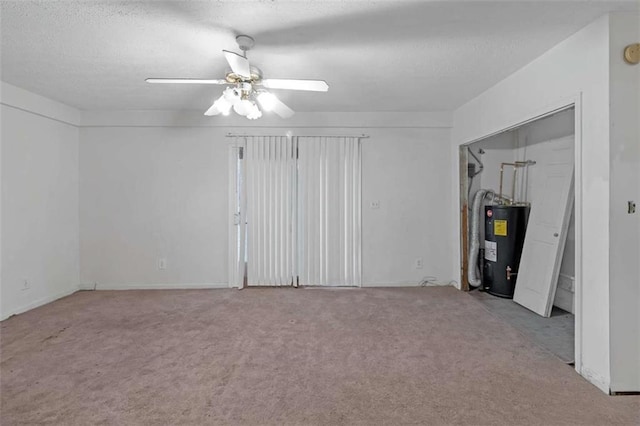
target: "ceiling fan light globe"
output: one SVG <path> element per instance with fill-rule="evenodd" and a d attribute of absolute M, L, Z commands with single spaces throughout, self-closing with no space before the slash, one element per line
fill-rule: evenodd
<path fill-rule="evenodd" d="M 233 106 L 234 111 L 238 114 L 244 116 L 246 116 L 248 112 L 241 101 L 236 103 Z"/>
<path fill-rule="evenodd" d="M 225 115 L 228 115 L 230 109 L 232 105 L 225 97 L 224 94 L 218 98 L 213 104 L 213 106 Z"/>
<path fill-rule="evenodd" d="M 252 102 L 252 106 L 251 115 L 255 118 L 259 118 L 262 116 L 262 112 L 258 106 L 255 102 Z"/>
<path fill-rule="evenodd" d="M 239 98 L 239 97 L 235 90 L 231 88 L 228 88 L 223 91 L 223 95 L 222 96 L 225 100 L 231 104 L 235 103 Z"/>
<path fill-rule="evenodd" d="M 234 111 L 240 115 L 245 116 L 247 116 L 253 112 L 257 107 L 254 103 L 249 100 L 245 99 L 244 99 L 237 102 L 233 105 Z"/>
<path fill-rule="evenodd" d="M 277 98 L 273 94 L 266 92 L 261 92 L 257 97 L 257 99 L 260 104 L 265 111 L 272 111 L 275 106 L 277 102 Z"/>
<path fill-rule="evenodd" d="M 246 117 L 253 120 L 262 117 L 262 112 L 256 107 L 254 111 L 253 111 L 249 114 Z"/>
<path fill-rule="evenodd" d="M 218 107 L 223 115 L 227 116 L 228 115 L 229 115 L 232 104 L 226 101 L 224 101 L 224 103 Z"/>

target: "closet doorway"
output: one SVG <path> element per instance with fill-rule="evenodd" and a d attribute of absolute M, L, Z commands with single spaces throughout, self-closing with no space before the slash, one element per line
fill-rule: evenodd
<path fill-rule="evenodd" d="M 230 286 L 241 288 L 265 286 L 361 286 L 361 137 L 311 136 L 234 136 L 230 148 L 230 200 L 231 211 L 230 256 Z"/>
<path fill-rule="evenodd" d="M 461 255 L 462 286 L 489 309 L 568 363 L 574 363 L 576 356 L 575 330 L 578 317 L 576 295 L 579 286 L 577 244 L 574 208 L 575 160 L 579 154 L 575 106 L 571 105 L 514 127 L 460 147 Z M 516 236 L 509 227 L 515 218 L 497 218 L 496 213 L 510 209 L 526 208 L 528 213 L 525 222 L 526 232 Z M 519 238 L 519 250 L 504 244 L 507 238 Z M 510 292 L 504 293 L 504 285 L 509 287 Z M 507 268 L 504 267 L 505 258 L 509 258 Z M 498 230 L 498 222 L 505 227 Z M 482 190 L 488 195 L 482 198 Z"/>

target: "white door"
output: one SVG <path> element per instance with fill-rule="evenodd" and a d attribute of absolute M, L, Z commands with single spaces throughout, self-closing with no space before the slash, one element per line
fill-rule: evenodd
<path fill-rule="evenodd" d="M 574 136 L 572 136 L 546 142 L 551 152 L 541 159 L 530 158 L 538 163 L 529 169 L 529 181 L 538 183 L 531 186 L 531 210 L 519 268 L 514 297 L 514 301 L 546 318 L 550 316 L 558 278 L 574 196 L 574 158 L 573 154 Z"/>

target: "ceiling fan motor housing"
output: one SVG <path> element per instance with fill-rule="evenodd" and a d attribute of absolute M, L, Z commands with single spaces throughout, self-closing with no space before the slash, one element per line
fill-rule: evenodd
<path fill-rule="evenodd" d="M 242 82 L 237 84 L 236 89 L 239 93 L 240 97 L 243 99 L 248 99 L 252 93 L 253 91 L 253 87 L 251 83 L 247 82 Z"/>
<path fill-rule="evenodd" d="M 237 35 L 236 40 L 240 49 L 244 52 L 248 51 L 249 50 L 254 46 L 255 42 L 253 38 L 249 36 L 245 35 Z"/>
<path fill-rule="evenodd" d="M 227 72 L 225 78 L 229 83 L 234 84 L 242 82 L 259 83 L 262 79 L 262 73 L 260 69 L 254 66 L 250 66 L 250 79 L 248 80 L 240 75 L 236 74 L 232 71 Z"/>

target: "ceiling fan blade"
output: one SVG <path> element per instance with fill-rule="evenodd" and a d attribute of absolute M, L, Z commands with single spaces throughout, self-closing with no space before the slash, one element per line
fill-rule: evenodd
<path fill-rule="evenodd" d="M 271 93 L 263 91 L 257 96 L 257 100 L 265 111 L 272 111 L 282 118 L 288 118 L 294 115 L 295 112 Z"/>
<path fill-rule="evenodd" d="M 210 116 L 219 115 L 222 111 L 219 110 L 215 102 L 204 114 L 206 116 Z"/>
<path fill-rule="evenodd" d="M 276 98 L 277 101 L 272 108 L 273 113 L 274 112 L 282 118 L 289 118 L 295 114 L 295 112 L 289 107 L 278 99 Z"/>
<path fill-rule="evenodd" d="M 217 85 L 224 84 L 229 84 L 228 80 L 222 79 L 203 79 L 181 78 L 147 78 L 145 81 L 148 83 L 153 83 L 176 84 L 213 84 Z"/>
<path fill-rule="evenodd" d="M 261 83 L 264 87 L 272 89 L 285 89 L 292 90 L 315 91 L 324 92 L 328 91 L 328 84 L 322 80 L 306 80 L 284 79 L 264 79 Z"/>
<path fill-rule="evenodd" d="M 243 77 L 250 78 L 250 65 L 248 59 L 236 53 L 224 50 L 222 50 L 233 72 L 237 75 Z"/>

